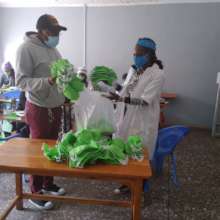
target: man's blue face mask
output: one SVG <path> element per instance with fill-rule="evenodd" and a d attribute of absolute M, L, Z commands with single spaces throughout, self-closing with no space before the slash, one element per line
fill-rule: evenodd
<path fill-rule="evenodd" d="M 58 45 L 59 41 L 59 36 L 48 36 L 48 40 L 46 41 L 45 42 L 46 45 L 51 48 L 54 48 Z"/>
<path fill-rule="evenodd" d="M 145 64 L 146 65 L 149 64 L 150 60 L 149 55 L 147 54 L 140 56 L 134 56 L 134 63 L 137 69 L 143 68 Z"/>

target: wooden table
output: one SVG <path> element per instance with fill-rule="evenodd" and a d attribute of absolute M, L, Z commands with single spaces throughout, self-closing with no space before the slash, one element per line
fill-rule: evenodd
<path fill-rule="evenodd" d="M 148 179 L 152 174 L 146 150 L 144 160 L 141 162 L 130 160 L 128 165 L 125 166 L 121 165 L 106 165 L 100 164 L 87 167 L 88 168 L 78 169 L 69 168 L 66 164 L 50 162 L 43 155 L 41 150 L 42 142 L 47 143 L 50 145 L 54 145 L 55 141 L 49 140 L 29 139 L 17 138 L 0 145 L 0 172 L 11 172 L 16 174 L 16 196 L 8 207 L 0 216 L 0 220 L 5 219 L 10 212 L 15 206 L 19 210 L 23 210 L 23 199 L 39 199 L 60 201 L 67 202 L 77 202 L 81 204 L 110 205 L 125 207 L 130 207 L 132 210 L 132 220 L 139 220 L 141 215 L 141 199 L 143 183 L 143 179 Z M 61 196 L 43 195 L 27 193 L 23 193 L 22 180 L 22 174 L 24 173 L 28 174 L 54 176 L 73 177 L 95 179 L 101 180 L 116 181 L 129 186 L 131 190 L 131 201 L 122 201 L 106 200 L 94 199 L 78 198 L 67 196 Z"/>

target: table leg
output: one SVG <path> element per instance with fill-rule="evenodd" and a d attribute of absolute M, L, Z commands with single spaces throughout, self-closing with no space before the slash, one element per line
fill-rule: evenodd
<path fill-rule="evenodd" d="M 132 185 L 132 220 L 140 220 L 141 216 L 141 197 L 143 189 L 143 181 L 141 180 L 136 180 Z"/>
<path fill-rule="evenodd" d="M 22 199 L 23 193 L 22 178 L 22 174 L 20 173 L 16 173 L 16 195 L 17 195 L 19 199 L 16 204 L 16 209 L 18 210 L 22 210 L 23 208 L 23 197 Z"/>

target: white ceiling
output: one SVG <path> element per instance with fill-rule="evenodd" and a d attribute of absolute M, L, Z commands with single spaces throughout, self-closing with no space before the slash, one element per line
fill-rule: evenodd
<path fill-rule="evenodd" d="M 82 6 L 83 4 L 87 4 L 91 6 L 95 6 L 116 5 L 129 5 L 144 4 L 171 3 L 196 2 L 220 2 L 220 0 L 0 0 L 0 6 L 3 7 L 30 7 L 51 6 Z"/>

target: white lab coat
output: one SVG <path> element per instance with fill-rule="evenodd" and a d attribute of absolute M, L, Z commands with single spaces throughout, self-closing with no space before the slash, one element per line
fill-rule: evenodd
<path fill-rule="evenodd" d="M 147 106 L 133 105 L 126 104 L 127 110 L 125 114 L 125 103 L 118 103 L 116 114 L 118 123 L 117 128 L 116 137 L 120 137 L 125 140 L 131 135 L 138 135 L 142 137 L 144 146 L 148 149 L 150 159 L 152 159 L 156 143 L 156 140 L 158 132 L 158 128 L 160 112 L 160 97 L 161 91 L 164 81 L 164 74 L 163 70 L 159 69 L 158 65 L 155 64 L 151 67 L 146 69 L 144 73 L 140 76 L 132 91 L 128 91 L 128 85 L 136 78 L 137 80 L 137 75 L 133 73 L 136 71 L 132 68 L 131 68 L 128 73 L 127 79 L 125 80 L 124 87 L 121 93 L 121 97 L 127 97 L 129 92 L 131 98 L 137 98 L 142 99 L 149 104 Z"/>

